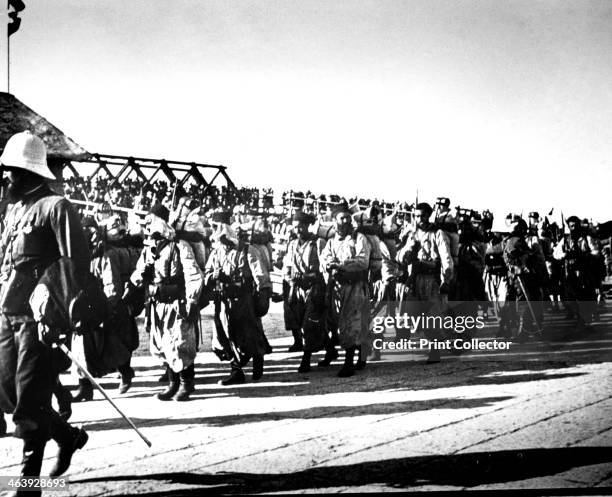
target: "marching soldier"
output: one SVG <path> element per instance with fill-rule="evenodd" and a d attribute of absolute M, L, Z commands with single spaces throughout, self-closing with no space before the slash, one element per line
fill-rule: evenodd
<path fill-rule="evenodd" d="M 437 228 L 442 230 L 448 238 L 450 251 L 454 267 L 458 264 L 459 240 L 457 217 L 451 213 L 450 206 L 450 199 L 445 197 L 441 197 L 436 200 L 435 224 Z M 455 281 L 451 280 L 450 285 L 452 290 L 453 282 Z"/>
<path fill-rule="evenodd" d="M 351 221 L 351 212 L 345 207 L 338 207 L 333 214 L 336 224 L 336 234 L 327 243 L 321 254 L 321 259 L 329 276 L 328 284 L 331 295 L 331 307 L 329 311 L 332 322 L 336 325 L 339 331 L 340 344 L 345 350 L 345 362 L 338 374 L 339 378 L 353 376 L 355 367 L 353 361 L 356 350 L 361 347 L 362 358 L 366 357 L 370 346 L 369 335 L 370 307 L 368 285 L 368 271 L 370 255 L 370 247 L 366 237 L 362 234 L 354 231 Z"/>
<path fill-rule="evenodd" d="M 215 212 L 212 219 L 217 225 L 217 230 L 212 237 L 215 243 L 205 268 L 205 280 L 207 288 L 212 290 L 214 305 L 213 351 L 223 360 L 230 360 L 231 371 L 228 377 L 218 382 L 222 385 L 229 385 L 245 383 L 246 379 L 242 368 L 253 358 L 253 381 L 259 381 L 263 375 L 264 365 L 264 355 L 271 352 L 271 348 L 264 333 L 261 317 L 267 310 L 269 303 L 269 278 L 255 250 L 237 236 L 229 224 L 229 212 Z"/>
<path fill-rule="evenodd" d="M 539 229 L 538 234 L 538 243 L 541 246 L 547 272 L 546 284 L 544 288 L 545 298 L 548 297 L 553 311 L 558 313 L 559 309 L 559 303 L 557 299 L 561 295 L 560 276 L 561 272 L 559 267 L 560 263 L 554 259 L 553 254 L 554 247 L 551 230 L 546 224 L 542 224 Z"/>
<path fill-rule="evenodd" d="M 553 254 L 554 258 L 563 263 L 562 284 L 563 284 L 565 305 L 576 320 L 576 326 L 578 331 L 589 331 L 588 323 L 591 321 L 596 310 L 596 291 L 599 284 L 598 277 L 598 264 L 600 253 L 596 241 L 583 231 L 580 220 L 577 216 L 572 216 L 567 219 L 569 234 L 561 239 L 555 247 Z"/>
<path fill-rule="evenodd" d="M 328 349 L 333 348 L 327 335 L 325 324 L 325 284 L 321 271 L 319 260 L 319 242 L 316 236 L 309 232 L 309 226 L 315 221 L 312 215 L 299 211 L 293 216 L 294 230 L 298 237 L 290 241 L 283 262 L 283 271 L 287 287 L 287 297 L 284 302 L 284 318 L 286 328 L 291 330 L 294 336 L 299 333 L 303 354 L 298 372 L 303 373 L 309 372 L 312 353 L 324 348 Z"/>
<path fill-rule="evenodd" d="M 395 253 L 395 247 L 389 248 L 391 244 L 388 232 L 385 240 L 383 227 L 379 222 L 379 216 L 378 207 L 372 206 L 365 210 L 354 214 L 353 218 L 357 226 L 356 230 L 364 235 L 369 243 L 370 253 L 368 272 L 368 287 L 370 295 L 371 320 L 380 315 L 395 315 L 395 306 L 386 303 L 394 298 L 395 288 L 394 281 L 396 264 L 391 255 L 391 250 Z M 359 353 L 359 358 L 356 364 L 356 370 L 365 368 L 367 358 L 361 347 Z M 372 348 L 372 359 L 380 359 L 380 351 Z"/>
<path fill-rule="evenodd" d="M 543 309 L 542 298 L 542 281 L 547 272 L 541 247 L 536 243 L 529 243 L 527 238 L 528 232 L 528 225 L 522 218 L 515 216 L 510 223 L 512 230 L 510 236 L 503 241 L 503 252 L 504 260 L 508 268 L 508 289 L 507 300 L 515 304 L 507 307 L 507 317 L 508 321 L 507 338 L 511 337 L 513 327 L 517 329 L 517 341 L 523 341 L 532 336 L 538 339 L 542 338 Z"/>
<path fill-rule="evenodd" d="M 257 218 L 250 223 L 249 233 L 247 238 L 249 263 L 254 279 L 255 286 L 254 288 L 255 308 L 257 317 L 261 320 L 268 312 L 272 293 L 272 282 L 270 274 L 273 269 L 273 253 L 272 242 L 273 238 L 269 228 L 268 222 L 262 218 Z"/>
<path fill-rule="evenodd" d="M 125 231 L 119 216 L 112 216 L 105 221 L 104 226 L 98 226 L 93 218 L 87 218 L 82 222 L 87 232 L 92 258 L 90 265 L 91 272 L 101 283 L 107 299 L 108 316 L 101 329 L 73 338 L 73 352 L 77 358 L 81 358 L 83 363 L 87 364 L 89 372 L 95 376 L 102 376 L 116 370 L 121 374 L 120 394 L 126 393 L 131 386 L 135 371 L 130 366 L 132 352 L 137 349 L 139 340 L 135 317 L 131 315 L 128 307 L 123 299 L 126 286 L 134 269 L 129 249 L 121 244 Z M 79 376 L 79 389 L 74 398 L 76 402 L 93 400 L 93 386 L 86 376 L 75 367 Z"/>
<path fill-rule="evenodd" d="M 138 287 L 147 286 L 149 298 L 146 309 L 146 326 L 150 334 L 151 353 L 165 362 L 168 379 L 168 388 L 157 395 L 158 399 L 164 401 L 170 400 L 185 401 L 195 389 L 194 382 L 195 369 L 194 365 L 197 349 L 197 328 L 199 324 L 198 302 L 203 283 L 203 276 L 197 264 L 192 248 L 186 241 L 174 238 L 175 232 L 168 224 L 169 210 L 160 204 L 156 204 L 152 208 L 147 220 L 147 233 L 146 246 L 141 255 L 131 279 L 132 284 Z"/>
<path fill-rule="evenodd" d="M 474 226 L 470 218 L 460 217 L 458 225 L 459 240 L 458 263 L 456 268 L 455 291 L 454 299 L 462 303 L 454 311 L 463 315 L 476 317 L 479 303 L 487 300 L 484 283 L 484 276 L 486 246 L 482 239 L 481 235 Z"/>
<path fill-rule="evenodd" d="M 399 268 L 396 260 L 397 250 L 396 238 L 399 228 L 396 222 L 395 212 L 383 219 L 381 228 L 380 245 L 379 244 L 381 260 L 380 278 L 373 282 L 372 295 L 372 317 L 381 316 L 394 316 L 397 312 L 396 289 L 396 284 L 399 273 Z M 374 360 L 380 360 L 380 350 L 373 348 L 371 358 Z"/>
<path fill-rule="evenodd" d="M 444 232 L 429 221 L 432 214 L 432 207 L 426 203 L 420 203 L 416 206 L 415 215 L 415 226 L 410 228 L 408 232 L 401 236 L 401 246 L 398 250 L 397 258 L 404 272 L 403 283 L 400 287 L 401 296 L 399 300 L 411 300 L 425 303 L 424 310 L 431 315 L 438 315 L 445 311 L 454 269 L 453 261 L 448 238 Z M 436 363 L 440 361 L 440 351 L 431 346 L 427 363 Z M 435 339 L 440 338 L 440 330 L 429 330 L 429 335 Z"/>
<path fill-rule="evenodd" d="M 528 216 L 528 236 L 533 236 L 537 237 L 539 232 L 540 216 L 537 211 L 531 211 Z"/>
<path fill-rule="evenodd" d="M 50 437 L 59 445 L 58 457 L 49 476 L 58 476 L 68 469 L 74 452 L 84 446 L 89 437 L 84 430 L 71 427 L 51 408 L 51 398 L 59 372 L 58 357 L 46 343 L 45 335 L 39 336 L 39 326 L 28 303 L 31 295 L 43 273 L 59 258 L 69 258 L 82 273 L 88 272 L 89 252 L 78 216 L 68 201 L 51 190 L 44 180 L 56 178 L 47 167 L 45 146 L 41 139 L 26 131 L 12 136 L 6 144 L 0 162 L 8 173 L 8 195 L 14 203 L 8 214 L 0 248 L 2 256 L 0 308 L 0 406 L 5 413 L 12 413 L 16 428 L 14 435 L 23 440 L 22 476 L 36 477 L 40 475 L 45 446 Z"/>

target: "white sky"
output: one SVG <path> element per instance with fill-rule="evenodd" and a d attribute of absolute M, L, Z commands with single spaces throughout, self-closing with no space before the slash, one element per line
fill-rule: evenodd
<path fill-rule="evenodd" d="M 236 184 L 307 189 L 413 201 L 417 186 L 422 200 L 448 195 L 455 204 L 478 209 L 492 208 L 498 217 L 510 211 L 548 211 L 554 204 L 569 213 L 601 220 L 612 219 L 612 1 L 385 0 L 171 0 L 27 0 L 21 28 L 12 38 L 12 92 L 90 151 L 224 164 Z"/>

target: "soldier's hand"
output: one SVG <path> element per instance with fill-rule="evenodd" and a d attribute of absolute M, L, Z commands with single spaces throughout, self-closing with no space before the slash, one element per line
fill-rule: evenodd
<path fill-rule="evenodd" d="M 52 330 L 44 324 L 39 322 L 38 327 L 39 340 L 46 345 L 50 347 L 55 344 L 60 342 L 60 336 L 59 332 Z"/>
<path fill-rule="evenodd" d="M 215 267 L 213 271 L 212 275 L 214 279 L 219 279 L 219 278 L 221 271 L 220 267 Z"/>

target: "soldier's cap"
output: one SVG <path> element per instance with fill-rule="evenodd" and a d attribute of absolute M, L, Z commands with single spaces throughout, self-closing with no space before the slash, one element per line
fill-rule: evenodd
<path fill-rule="evenodd" d="M 150 214 L 152 214 L 160 218 L 166 222 L 168 222 L 169 218 L 169 211 L 164 205 L 160 203 L 157 203 L 152 206 L 150 210 Z"/>
<path fill-rule="evenodd" d="M 539 213 L 535 211 L 533 211 L 529 213 L 528 217 L 530 218 L 539 219 Z"/>
<path fill-rule="evenodd" d="M 306 213 L 302 211 L 296 211 L 293 216 L 292 220 L 295 222 L 301 223 L 312 224 L 315 222 L 315 217 L 310 214 Z"/>
<path fill-rule="evenodd" d="M 566 221 L 568 223 L 572 222 L 574 223 L 581 224 L 581 220 L 576 216 L 575 215 L 567 218 Z"/>
<path fill-rule="evenodd" d="M 438 197 L 436 201 L 436 203 L 440 205 L 449 206 L 450 204 L 450 199 L 446 197 Z"/>

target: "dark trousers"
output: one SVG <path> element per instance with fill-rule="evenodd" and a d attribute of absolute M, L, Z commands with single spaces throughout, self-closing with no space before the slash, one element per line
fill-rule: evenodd
<path fill-rule="evenodd" d="M 70 441 L 73 429 L 51 408 L 51 397 L 56 383 L 58 371 L 54 365 L 52 349 L 39 340 L 37 324 L 30 316 L 2 314 L 0 318 L 0 407 L 4 413 L 13 413 L 13 420 L 16 426 L 15 436 L 27 440 L 47 440 L 51 437 L 59 443 Z"/>

